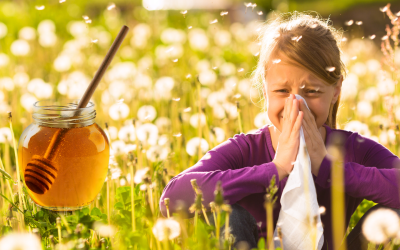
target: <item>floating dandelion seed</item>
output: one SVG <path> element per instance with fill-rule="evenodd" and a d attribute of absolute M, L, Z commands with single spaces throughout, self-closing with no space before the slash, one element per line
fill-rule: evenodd
<path fill-rule="evenodd" d="M 222 16 L 228 15 L 228 11 L 221 11 L 220 14 Z"/>
<path fill-rule="evenodd" d="M 238 99 L 241 97 L 241 94 L 237 94 L 232 97 Z"/>
<path fill-rule="evenodd" d="M 98 39 L 94 39 L 90 41 L 93 43 L 97 43 L 98 41 Z"/>
<path fill-rule="evenodd" d="M 378 9 L 382 12 L 386 12 L 388 10 L 388 6 L 387 5 Z"/>
<path fill-rule="evenodd" d="M 251 2 L 247 3 L 245 1 L 244 5 L 247 7 L 252 7 L 252 3 Z"/>
<path fill-rule="evenodd" d="M 355 22 L 352 20 L 348 20 L 350 21 L 346 21 L 345 24 L 346 26 L 350 26 Z"/>
<path fill-rule="evenodd" d="M 257 14 L 258 15 L 260 16 L 264 14 L 263 13 L 262 11 L 258 11 Z"/>
<path fill-rule="evenodd" d="M 399 17 L 400 17 L 400 11 L 395 14 L 395 15 Z"/>
<path fill-rule="evenodd" d="M 111 10 L 115 8 L 117 6 L 113 3 L 111 3 L 107 6 L 107 10 Z"/>
<path fill-rule="evenodd" d="M 364 23 L 361 21 L 356 21 L 356 25 L 362 25 Z"/>
<path fill-rule="evenodd" d="M 179 137 L 183 135 L 180 133 L 175 134 L 173 136 L 175 137 Z"/>
<path fill-rule="evenodd" d="M 182 111 L 185 112 L 190 112 L 191 111 L 191 107 L 187 107 L 189 108 L 186 108 Z"/>
<path fill-rule="evenodd" d="M 335 71 L 336 68 L 334 67 L 327 67 L 325 68 L 328 72 L 332 72 Z"/>
<path fill-rule="evenodd" d="M 238 72 L 243 72 L 244 70 L 244 68 L 240 68 L 239 70 L 238 68 Z"/>
<path fill-rule="evenodd" d="M 173 101 L 180 101 L 181 98 L 172 98 Z"/>
<path fill-rule="evenodd" d="M 351 60 L 356 60 L 357 58 L 357 56 L 353 56 L 352 58 L 351 56 Z"/>
<path fill-rule="evenodd" d="M 124 99 L 120 99 L 119 101 L 118 99 L 116 103 L 119 104 L 123 103 L 124 101 Z"/>
<path fill-rule="evenodd" d="M 39 10 L 44 10 L 45 8 L 45 6 L 43 5 L 39 6 L 35 6 L 36 9 Z"/>
<path fill-rule="evenodd" d="M 254 56 L 258 56 L 260 52 L 258 52 L 254 54 Z"/>
<path fill-rule="evenodd" d="M 302 89 L 305 88 L 305 85 L 303 85 L 299 87 Z"/>
<path fill-rule="evenodd" d="M 89 24 L 92 23 L 92 20 L 88 19 L 90 20 L 86 20 L 85 23 Z"/>
<path fill-rule="evenodd" d="M 296 37 L 292 37 L 292 40 L 297 42 L 303 37 L 301 36 L 294 36 Z"/>
<path fill-rule="evenodd" d="M 252 12 L 257 5 L 255 2 L 253 5 L 252 3 L 252 7 L 251 5 L 252 8 Z"/>
<path fill-rule="evenodd" d="M 368 39 L 372 39 L 371 40 L 376 38 L 376 35 L 372 35 L 368 37 L 370 38 Z"/>
<path fill-rule="evenodd" d="M 213 24 L 218 22 L 218 20 L 216 19 L 212 21 L 211 20 L 210 24 Z"/>
<path fill-rule="evenodd" d="M 59 3 L 63 3 L 67 0 L 59 0 Z"/>
<path fill-rule="evenodd" d="M 257 32 L 261 31 L 262 27 L 260 27 L 256 29 L 256 33 Z"/>
<path fill-rule="evenodd" d="M 382 37 L 381 40 L 387 40 L 388 38 L 388 36 L 386 35 Z"/>
<path fill-rule="evenodd" d="M 188 29 L 192 29 L 192 26 L 189 26 Z"/>
<path fill-rule="evenodd" d="M 310 27 L 314 29 L 315 28 L 319 25 L 316 23 L 315 23 L 310 26 Z"/>
<path fill-rule="evenodd" d="M 281 62 L 281 59 L 275 59 L 271 62 L 273 62 L 273 64 L 277 64 Z"/>
<path fill-rule="evenodd" d="M 174 47 L 172 47 L 168 49 L 164 52 L 168 53 L 172 52 L 174 49 Z"/>
<path fill-rule="evenodd" d="M 348 39 L 345 37 L 344 36 L 341 40 L 342 42 L 346 42 Z"/>
<path fill-rule="evenodd" d="M 89 17 L 85 15 L 81 17 L 85 20 L 89 20 Z"/>
<path fill-rule="evenodd" d="M 184 10 L 180 12 L 182 15 L 185 15 L 189 12 L 186 10 Z"/>
<path fill-rule="evenodd" d="M 319 207 L 319 214 L 320 214 L 324 215 L 326 211 L 326 208 L 324 206 L 320 206 L 322 207 Z"/>
<path fill-rule="evenodd" d="M 187 75 L 186 76 L 187 79 L 191 77 L 191 74 L 189 74 Z"/>
<path fill-rule="evenodd" d="M 171 61 L 175 62 L 178 62 L 178 59 L 174 59 Z"/>

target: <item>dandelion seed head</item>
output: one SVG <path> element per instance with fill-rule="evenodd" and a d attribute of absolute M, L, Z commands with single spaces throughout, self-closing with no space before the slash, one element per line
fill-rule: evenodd
<path fill-rule="evenodd" d="M 30 233 L 19 233 L 13 232 L 3 236 L 0 240 L 0 249 L 5 250 L 27 249 L 34 250 L 38 250 L 42 249 L 41 243 L 39 238 L 35 235 Z"/>
<path fill-rule="evenodd" d="M 137 113 L 137 116 L 139 120 L 143 122 L 148 121 L 152 121 L 156 118 L 157 114 L 157 112 L 155 108 L 153 106 L 149 105 L 145 105 L 141 107 L 140 107 Z"/>
<path fill-rule="evenodd" d="M 171 240 L 179 236 L 181 232 L 180 226 L 179 222 L 178 222 L 172 218 L 165 219 L 163 218 L 159 218 L 152 229 L 152 231 L 155 237 L 160 241 L 167 239 Z"/>
<path fill-rule="evenodd" d="M 210 20 L 210 24 L 214 24 L 218 22 L 218 21 L 219 20 L 215 19 L 211 21 Z"/>
<path fill-rule="evenodd" d="M 197 154 L 198 152 L 198 148 L 200 147 L 203 154 L 207 152 L 209 148 L 209 144 L 208 143 L 205 139 L 197 137 L 194 137 L 187 142 L 186 147 L 186 152 L 191 156 L 193 156 Z"/>
<path fill-rule="evenodd" d="M 390 238 L 396 235 L 400 228 L 399 223 L 399 217 L 395 211 L 385 208 L 381 208 L 371 212 L 367 217 L 364 222 L 362 226 L 362 231 L 367 240 L 372 242 L 376 244 L 380 244 L 386 242 L 388 238 Z"/>
<path fill-rule="evenodd" d="M 111 10 L 115 8 L 116 7 L 115 3 L 111 3 L 107 6 L 107 10 Z"/>
<path fill-rule="evenodd" d="M 143 182 L 144 179 L 148 171 L 150 170 L 149 167 L 144 167 L 144 168 L 137 170 L 134 177 L 134 182 L 135 184 L 139 184 L 139 183 Z"/>
<path fill-rule="evenodd" d="M 36 6 L 34 7 L 38 10 L 44 10 L 45 8 L 45 6 L 43 5 L 39 5 L 41 6 Z"/>

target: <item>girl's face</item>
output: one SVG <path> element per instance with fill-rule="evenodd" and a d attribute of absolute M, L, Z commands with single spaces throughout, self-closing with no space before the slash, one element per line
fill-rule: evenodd
<path fill-rule="evenodd" d="M 328 117 L 330 105 L 336 102 L 340 93 L 343 78 L 341 77 L 336 86 L 332 86 L 319 78 L 305 68 L 288 63 L 290 59 L 281 53 L 276 57 L 282 60 L 278 63 L 272 64 L 266 74 L 264 89 L 264 96 L 266 100 L 269 119 L 278 130 L 282 133 L 283 118 L 285 99 L 291 94 L 297 94 L 303 97 L 316 121 L 318 129 L 324 124 Z"/>

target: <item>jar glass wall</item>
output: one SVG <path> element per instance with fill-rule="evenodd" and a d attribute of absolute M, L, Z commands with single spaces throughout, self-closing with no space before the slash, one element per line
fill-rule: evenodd
<path fill-rule="evenodd" d="M 34 103 L 33 112 L 34 122 L 25 129 L 20 137 L 18 149 L 19 153 L 19 164 L 22 178 L 32 200 L 38 205 L 47 209 L 59 211 L 70 211 L 82 208 L 92 202 L 100 191 L 107 175 L 109 158 L 109 142 L 104 132 L 94 121 L 96 114 L 93 103 L 89 103 L 86 108 L 76 109 L 79 100 L 71 101 L 42 101 Z"/>

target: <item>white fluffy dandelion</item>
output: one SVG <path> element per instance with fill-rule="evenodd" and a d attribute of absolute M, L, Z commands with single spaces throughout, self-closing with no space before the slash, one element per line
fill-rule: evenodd
<path fill-rule="evenodd" d="M 381 208 L 371 212 L 367 217 L 364 222 L 362 228 L 363 233 L 367 240 L 372 242 L 376 244 L 380 244 L 386 242 L 390 238 L 396 236 L 396 235 L 400 228 L 399 221 L 399 217 L 397 213 L 389 209 Z"/>
<path fill-rule="evenodd" d="M 165 219 L 163 218 L 159 218 L 155 224 L 152 230 L 152 231 L 156 238 L 160 241 L 167 239 L 171 240 L 179 236 L 181 231 L 180 225 L 177 221 L 172 218 Z"/>
<path fill-rule="evenodd" d="M 129 112 L 130 110 L 128 105 L 124 103 L 114 103 L 109 109 L 109 114 L 110 118 L 114 120 L 118 120 L 125 119 L 129 114 Z"/>
<path fill-rule="evenodd" d="M 134 177 L 134 183 L 137 184 L 141 183 L 149 170 L 150 170 L 149 167 L 144 167 L 144 168 L 137 170 Z"/>
<path fill-rule="evenodd" d="M 3 237 L 0 241 L 0 249 L 3 250 L 14 250 L 18 249 L 35 250 L 41 250 L 42 248 L 41 243 L 39 239 L 36 235 L 29 233 L 10 233 Z"/>
<path fill-rule="evenodd" d="M 209 144 L 208 143 L 205 139 L 197 137 L 194 137 L 187 142 L 186 147 L 186 152 L 191 156 L 193 156 L 197 154 L 198 152 L 198 148 L 201 147 L 201 151 L 204 153 L 206 153 L 207 152 L 209 148 Z"/>
<path fill-rule="evenodd" d="M 206 117 L 203 113 L 199 114 L 200 113 L 197 113 L 193 114 L 190 118 L 190 122 L 191 126 L 195 127 L 193 128 L 198 128 L 199 124 L 199 118 L 200 120 L 200 126 L 203 127 L 206 123 Z"/>
<path fill-rule="evenodd" d="M 156 117 L 157 116 L 157 112 L 156 110 L 153 106 L 149 105 L 143 105 L 145 106 L 141 106 L 138 111 L 137 114 L 138 119 L 143 122 L 149 121 L 153 121 Z"/>

